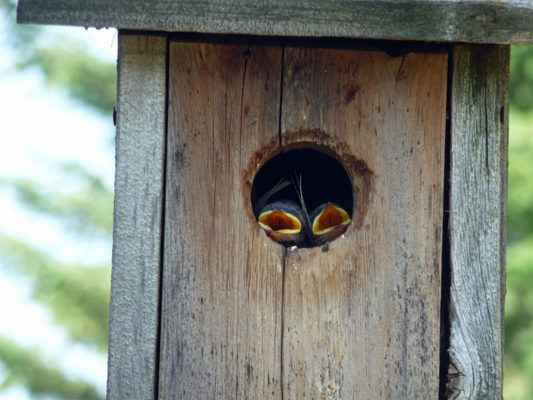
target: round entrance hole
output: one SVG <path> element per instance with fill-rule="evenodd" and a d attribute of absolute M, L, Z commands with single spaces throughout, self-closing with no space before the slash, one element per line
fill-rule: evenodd
<path fill-rule="evenodd" d="M 311 247 L 320 246 L 332 241 L 345 232 L 351 221 L 355 206 L 354 187 L 345 167 L 335 158 L 319 150 L 303 148 L 286 151 L 268 160 L 257 173 L 252 185 L 251 200 L 254 214 L 259 224 L 270 238 L 279 243 L 286 246 Z"/>

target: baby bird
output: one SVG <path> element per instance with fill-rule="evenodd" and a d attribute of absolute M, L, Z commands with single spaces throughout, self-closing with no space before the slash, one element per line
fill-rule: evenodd
<path fill-rule="evenodd" d="M 303 247 L 305 243 L 305 238 L 304 217 L 303 212 L 300 206 L 294 202 L 289 200 L 282 200 L 268 204 L 264 206 L 258 218 L 258 222 L 261 227 L 271 239 L 285 246 L 294 246 Z"/>
<path fill-rule="evenodd" d="M 272 240 L 285 246 L 310 247 L 320 246 L 334 240 L 345 232 L 351 221 L 349 214 L 340 207 L 330 202 L 320 205 L 309 217 L 305 204 L 301 187 L 301 180 L 294 184 L 302 206 L 290 200 L 279 200 L 271 203 L 267 202 L 274 194 L 290 184 L 288 180 L 283 180 L 262 196 L 258 202 L 255 211 L 258 216 L 258 222 L 260 226 Z"/>
<path fill-rule="evenodd" d="M 311 238 L 314 246 L 320 246 L 334 240 L 345 232 L 351 220 L 347 212 L 340 207 L 331 203 L 326 203 L 318 207 L 310 216 L 311 228 Z"/>

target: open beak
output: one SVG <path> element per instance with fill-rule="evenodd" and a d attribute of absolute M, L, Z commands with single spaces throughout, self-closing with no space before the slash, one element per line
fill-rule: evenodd
<path fill-rule="evenodd" d="M 311 219 L 312 227 L 312 232 L 314 241 L 318 246 L 334 240 L 345 232 L 351 220 L 347 212 L 341 208 L 330 203 L 327 203 L 317 208 L 313 214 L 313 218 Z"/>
<path fill-rule="evenodd" d="M 286 246 L 301 245 L 303 241 L 302 223 L 300 218 L 301 210 L 295 203 L 286 201 L 279 201 L 266 206 L 258 218 L 258 223 L 270 238 L 277 242 Z"/>

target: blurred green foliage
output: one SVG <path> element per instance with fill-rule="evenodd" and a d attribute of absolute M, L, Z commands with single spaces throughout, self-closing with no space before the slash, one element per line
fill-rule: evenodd
<path fill-rule="evenodd" d="M 533 109 L 533 46 L 512 46 L 511 61 L 511 65 L 510 70 L 511 74 L 510 91 L 510 99 L 512 108 L 517 111 L 523 111 L 531 113 Z"/>
<path fill-rule="evenodd" d="M 2 267 L 30 278 L 33 282 L 33 298 L 48 308 L 52 314 L 55 323 L 65 328 L 72 340 L 81 343 L 85 343 L 103 353 L 107 353 L 109 327 L 110 265 L 101 266 L 89 265 L 71 265 L 57 260 L 49 254 L 34 247 L 31 243 L 27 243 L 0 232 L 0 259 Z M 48 215 L 59 224 L 63 224 L 65 231 L 80 238 L 105 236 L 110 239 L 112 228 L 112 214 L 113 194 L 97 177 L 90 174 L 80 166 L 68 164 L 59 167 L 68 180 L 76 184 L 67 185 L 68 190 L 24 180 L 0 181 L 0 186 L 11 189 L 30 212 Z M 23 385 L 34 395 L 51 395 L 66 399 L 104 399 L 89 383 L 73 381 L 54 365 L 47 365 L 36 350 L 26 349 L 0 335 L 0 360 L 8 372 L 7 380 L 0 385 L 0 389 L 16 384 Z"/>
<path fill-rule="evenodd" d="M 87 51 L 84 46 L 63 36 L 57 37 L 53 45 L 42 44 L 43 31 L 47 28 L 35 25 L 19 25 L 15 24 L 16 0 L 0 0 L 0 22 L 7 31 L 10 38 L 11 51 L 15 54 L 16 58 L 14 68 L 18 69 L 37 68 L 43 72 L 48 86 L 61 88 L 69 93 L 72 98 L 85 104 L 104 114 L 111 114 L 116 102 L 116 65 L 104 62 Z"/>
<path fill-rule="evenodd" d="M 43 185 L 28 179 L 13 179 L 8 181 L 0 179 L 0 184 L 8 185 L 16 191 L 20 201 L 32 209 L 56 218 L 66 224 L 68 228 L 73 228 L 78 232 L 82 232 L 92 235 L 100 235 L 108 237 L 112 234 L 113 224 L 112 216 L 113 212 L 113 194 L 103 183 L 101 179 L 91 174 L 78 164 L 69 163 L 58 166 L 63 175 L 63 179 L 48 186 Z"/>
<path fill-rule="evenodd" d="M 1 267 L 31 279 L 33 283 L 33 298 L 49 309 L 56 324 L 63 327 L 74 342 L 86 344 L 103 354 L 107 354 L 110 292 L 110 265 L 72 265 L 59 261 L 52 255 L 36 248 L 33 244 L 0 232 L 0 257 Z M 42 39 L 47 35 L 46 27 L 31 25 L 16 25 L 15 20 L 16 0 L 0 0 L 0 27 L 10 37 L 9 52 L 14 58 L 11 73 L 25 69 L 34 68 L 42 72 L 46 85 L 63 90 L 72 98 L 108 116 L 109 122 L 116 100 L 116 66 L 102 61 L 88 52 L 83 45 L 62 37 L 47 41 Z M 100 239 L 111 240 L 113 217 L 113 195 L 100 178 L 90 173 L 82 165 L 72 164 L 55 165 L 59 179 L 48 185 L 27 179 L 0 179 L 0 189 L 11 191 L 32 215 L 45 215 L 53 223 L 62 227 L 65 233 L 82 241 L 88 239 Z M 8 338 L 0 335 L 0 362 L 7 373 L 6 379 L 0 383 L 0 391 L 14 385 L 24 386 L 33 398 L 45 398 L 103 400 L 104 396 L 89 383 L 69 378 L 53 361 L 48 360 L 36 349 L 28 349 Z"/>
<path fill-rule="evenodd" d="M 100 60 L 89 54 L 75 43 L 64 42 L 59 46 L 44 48 L 36 48 L 31 58 L 19 64 L 19 68 L 25 68 L 37 66 L 45 73 L 47 84 L 51 87 L 60 87 L 67 90 L 73 98 L 82 102 L 105 114 L 112 112 L 116 102 L 116 67 Z"/>
<path fill-rule="evenodd" d="M 94 344 L 102 351 L 107 351 L 108 337 L 110 279 L 109 266 L 89 266 L 64 264 L 37 250 L 30 245 L 0 233 L 0 249 L 5 265 L 16 267 L 17 271 L 23 273 L 32 278 L 34 282 L 34 298 L 51 309 L 55 322 L 66 327 L 73 340 Z"/>
<path fill-rule="evenodd" d="M 93 387 L 89 384 L 80 380 L 67 380 L 53 363 L 45 360 L 39 356 L 39 352 L 35 350 L 22 348 L 14 341 L 4 337 L 0 336 L 0 359 L 9 367 L 7 377 L 4 382 L 0 385 L 0 390 L 15 384 L 22 385 L 29 389 L 30 393 L 36 397 L 45 395 L 63 399 L 90 400 L 103 400 L 103 397 L 99 395 Z"/>
<path fill-rule="evenodd" d="M 504 396 L 506 400 L 533 400 L 533 47 L 525 47 L 513 46 L 511 54 L 511 94 L 509 157 L 509 183 L 507 217 L 507 288 L 505 318 L 505 357 Z"/>

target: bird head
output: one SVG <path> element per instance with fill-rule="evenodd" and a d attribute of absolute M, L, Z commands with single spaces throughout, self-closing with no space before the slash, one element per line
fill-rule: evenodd
<path fill-rule="evenodd" d="M 321 245 L 334 240 L 345 232 L 351 220 L 347 212 L 340 207 L 331 203 L 327 203 L 320 206 L 312 213 L 310 218 L 312 234 L 312 240 L 315 245 Z"/>
<path fill-rule="evenodd" d="M 258 217 L 258 222 L 261 228 L 266 232 L 267 236 L 278 243 L 288 246 L 302 246 L 304 242 L 304 233 L 303 224 L 304 218 L 302 210 L 296 203 L 289 200 L 280 200 L 266 205 L 261 211 Z"/>

